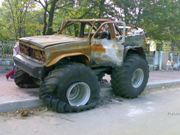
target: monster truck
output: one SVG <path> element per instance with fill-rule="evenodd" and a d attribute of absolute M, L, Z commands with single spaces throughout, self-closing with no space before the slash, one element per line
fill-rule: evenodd
<path fill-rule="evenodd" d="M 131 27 L 127 27 L 123 21 L 116 22 L 108 19 L 71 19 L 63 22 L 57 34 L 51 35 L 19 38 L 19 43 L 20 53 L 13 58 L 17 67 L 15 75 L 15 83 L 20 87 L 40 87 L 39 96 L 46 105 L 53 110 L 59 112 L 77 112 L 94 108 L 98 102 L 100 90 L 99 82 L 105 74 L 111 74 L 111 83 L 113 91 L 115 95 L 127 98 L 135 98 L 143 91 L 147 83 L 149 75 L 149 69 L 144 50 L 143 51 L 144 41 L 144 34 L 140 32 L 139 34 L 132 35 L 135 28 Z"/>

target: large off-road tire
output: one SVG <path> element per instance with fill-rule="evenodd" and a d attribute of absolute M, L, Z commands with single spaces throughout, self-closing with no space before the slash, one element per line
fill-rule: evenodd
<path fill-rule="evenodd" d="M 113 70 L 111 76 L 111 82 L 113 90 L 113 91 L 115 94 L 115 95 L 127 98 L 134 98 L 141 94 L 142 92 L 145 88 L 148 81 L 149 75 L 149 69 L 148 64 L 146 60 L 140 56 L 136 54 L 132 54 L 128 56 L 127 57 L 122 66 L 116 67 Z"/>
<path fill-rule="evenodd" d="M 36 88 L 40 86 L 35 82 L 38 80 L 32 77 L 28 74 L 22 70 L 21 70 L 18 68 L 16 68 L 14 79 L 16 85 L 21 88 Z"/>
<path fill-rule="evenodd" d="M 40 90 L 40 99 L 42 99 L 47 106 L 57 112 L 65 113 L 66 112 L 77 112 L 87 110 L 95 107 L 99 98 L 99 93 L 100 89 L 99 85 L 98 80 L 94 72 L 89 68 L 82 64 L 79 64 L 73 63 L 71 64 L 65 65 L 50 72 L 49 74 L 44 80 L 41 85 Z"/>

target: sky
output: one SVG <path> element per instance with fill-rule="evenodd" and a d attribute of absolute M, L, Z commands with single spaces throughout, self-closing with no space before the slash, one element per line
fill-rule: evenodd
<path fill-rule="evenodd" d="M 0 5 L 1 5 L 3 0 L 0 0 Z"/>

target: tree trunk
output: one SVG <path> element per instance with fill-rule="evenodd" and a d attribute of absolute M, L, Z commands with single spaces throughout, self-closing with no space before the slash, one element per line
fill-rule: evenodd
<path fill-rule="evenodd" d="M 43 29 L 43 33 L 42 31 L 43 35 L 46 35 L 47 25 L 47 10 L 45 10 L 44 13 L 44 17 L 43 22 L 44 24 Z"/>
<path fill-rule="evenodd" d="M 99 18 L 101 18 L 103 17 L 103 15 L 105 8 L 104 9 L 105 4 L 105 0 L 100 0 L 100 1 L 99 5 L 100 3 L 99 8 L 99 16 L 98 14 Z"/>
<path fill-rule="evenodd" d="M 47 33 L 45 34 L 49 35 L 53 34 L 53 27 L 52 29 L 53 24 L 54 14 L 56 6 L 56 3 L 59 1 L 57 0 L 53 0 L 51 3 L 51 5 L 49 13 L 48 24 Z"/>

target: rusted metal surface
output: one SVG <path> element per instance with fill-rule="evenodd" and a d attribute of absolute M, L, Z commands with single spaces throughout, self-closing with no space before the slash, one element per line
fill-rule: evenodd
<path fill-rule="evenodd" d="M 120 65 L 123 59 L 122 56 L 123 58 L 123 46 L 120 44 L 115 40 L 106 40 L 108 39 L 96 40 L 96 39 L 92 41 L 92 48 L 96 48 L 94 49 L 93 49 L 91 54 L 92 54 L 91 56 L 93 60 L 94 60 L 96 64 L 101 64 L 105 62 L 113 63 L 119 65 Z M 98 48 L 97 46 L 98 44 Z"/>
<path fill-rule="evenodd" d="M 55 64 L 64 58 L 74 56 L 83 56 L 88 60 L 86 60 L 89 64 L 93 63 L 97 64 L 101 64 L 105 62 L 112 63 L 118 65 L 122 63 L 123 59 L 125 44 L 133 44 L 130 46 L 141 47 L 144 42 L 139 42 L 144 39 L 141 35 L 142 40 L 131 34 L 128 35 L 127 32 L 131 32 L 130 27 L 127 30 L 124 22 L 120 21 L 121 22 L 115 22 L 111 20 L 107 19 L 72 19 L 66 21 L 62 24 L 61 29 L 58 35 L 44 36 L 40 36 L 21 38 L 19 42 L 21 54 L 25 55 L 24 56 L 43 64 L 45 67 L 49 67 Z M 63 31 L 67 28 L 74 23 L 79 23 L 79 27 L 72 27 L 70 30 L 79 28 L 80 33 L 75 33 L 75 36 L 62 35 Z M 102 37 L 102 36 L 106 29 L 107 37 Z M 118 29 L 117 25 L 121 25 Z M 129 39 L 126 41 L 124 40 Z"/>
<path fill-rule="evenodd" d="M 45 62 L 45 52 L 41 50 L 37 49 L 34 49 L 28 46 L 21 44 L 20 45 L 20 52 L 25 55 L 38 60 L 44 62 Z"/>
<path fill-rule="evenodd" d="M 90 63 L 90 56 L 91 50 L 88 39 L 87 41 L 75 42 L 71 43 L 67 43 L 63 45 L 60 46 L 58 43 L 57 45 L 46 48 L 45 51 L 47 58 L 45 67 L 46 65 L 47 67 L 52 65 L 64 58 L 67 57 L 73 56 L 84 55 L 88 60 Z"/>
<path fill-rule="evenodd" d="M 83 38 L 73 37 L 61 35 L 52 35 L 48 36 L 37 36 L 31 37 L 21 38 L 20 41 L 25 43 L 22 44 L 28 44 L 28 46 L 32 45 L 32 47 L 38 47 L 38 49 L 43 48 L 50 47 L 48 46 L 59 44 L 59 45 L 61 44 L 65 44 L 71 42 L 76 42 L 80 41 L 80 42 L 86 40 L 86 39 L 83 40 Z"/>

